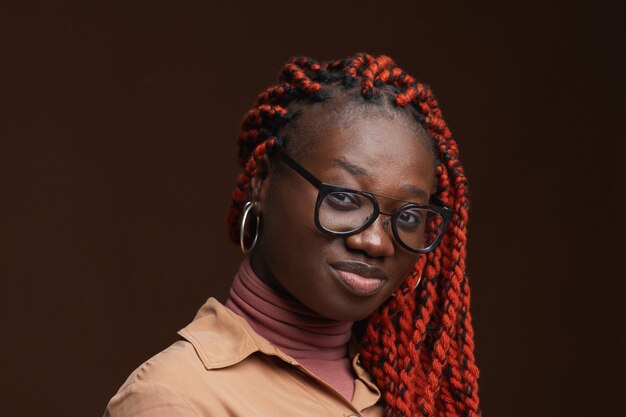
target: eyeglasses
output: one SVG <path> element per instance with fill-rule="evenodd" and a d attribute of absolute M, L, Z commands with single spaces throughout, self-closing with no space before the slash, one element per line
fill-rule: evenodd
<path fill-rule="evenodd" d="M 368 227 L 382 214 L 389 217 L 382 222 L 384 226 L 391 220 L 392 233 L 396 241 L 406 250 L 416 253 L 428 253 L 437 247 L 452 217 L 452 210 L 444 206 L 442 202 L 435 196 L 431 196 L 431 202 L 436 205 L 426 205 L 409 202 L 395 198 L 339 186 L 322 182 L 307 170 L 285 153 L 282 147 L 278 147 L 278 154 L 282 161 L 319 190 L 315 208 L 315 223 L 319 230 L 328 235 L 346 237 L 359 233 Z M 377 197 L 406 203 L 391 213 L 381 212 Z"/>

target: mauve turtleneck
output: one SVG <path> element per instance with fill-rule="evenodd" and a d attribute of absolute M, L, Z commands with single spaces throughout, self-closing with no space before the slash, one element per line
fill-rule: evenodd
<path fill-rule="evenodd" d="M 225 305 L 246 320 L 255 331 L 282 351 L 298 361 L 305 368 L 338 391 L 351 402 L 354 392 L 354 376 L 347 353 L 353 322 L 345 321 L 333 321 L 316 314 L 299 303 L 282 298 L 279 294 L 260 280 L 252 270 L 249 258 L 246 258 L 240 266 L 230 290 L 230 296 Z"/>

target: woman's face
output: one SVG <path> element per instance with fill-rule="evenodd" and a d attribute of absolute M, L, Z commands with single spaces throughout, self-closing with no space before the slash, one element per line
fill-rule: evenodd
<path fill-rule="evenodd" d="M 256 203 L 257 212 L 262 218 L 259 239 L 252 256 L 252 269 L 265 282 L 282 293 L 294 298 L 313 311 L 329 319 L 354 321 L 366 318 L 397 289 L 411 271 L 419 255 L 406 251 L 394 240 L 390 226 L 383 225 L 384 214 L 365 230 L 346 238 L 326 235 L 319 231 L 314 222 L 315 204 L 318 190 L 294 171 L 284 166 L 278 176 L 266 159 L 258 174 L 251 183 L 252 195 Z M 413 121 L 405 117 L 381 112 L 363 117 L 350 117 L 349 123 L 336 121 L 320 123 L 329 107 L 320 106 L 303 112 L 298 121 L 298 126 L 288 137 L 296 141 L 299 133 L 310 136 L 312 145 L 293 158 L 323 182 L 366 191 L 422 204 L 428 203 L 434 180 L 434 160 L 431 152 Z M 389 213 L 406 203 L 378 198 L 381 211 Z M 332 109 L 339 114 L 342 110 Z"/>

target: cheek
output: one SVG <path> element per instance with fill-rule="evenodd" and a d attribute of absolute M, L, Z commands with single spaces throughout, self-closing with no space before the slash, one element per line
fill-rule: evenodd
<path fill-rule="evenodd" d="M 398 259 L 397 266 L 398 285 L 402 284 L 407 277 L 412 273 L 416 264 L 420 260 L 420 255 L 416 254 L 407 253 L 403 255 Z"/>
<path fill-rule="evenodd" d="M 309 235 L 314 227 L 313 212 L 308 210 L 308 204 L 300 198 L 276 198 L 268 205 L 264 214 L 264 232 L 273 240 L 277 242 L 284 241 L 284 245 L 289 245 L 293 240 Z M 307 242 L 301 241 L 301 245 Z"/>
<path fill-rule="evenodd" d="M 317 229 L 314 222 L 315 195 L 311 196 L 307 189 L 294 187 L 288 182 L 270 194 L 264 207 L 261 232 L 261 237 L 266 256 L 273 261 L 276 271 L 283 270 L 287 272 L 295 269 L 292 264 L 306 262 L 307 255 L 312 255 L 313 249 L 321 245 L 324 237 Z M 305 184 L 308 188 L 312 188 L 309 184 Z"/>
<path fill-rule="evenodd" d="M 317 231 L 314 221 L 314 213 L 317 190 L 310 184 L 304 180 L 284 172 L 276 181 L 270 189 L 264 207 L 264 218 L 266 222 L 266 231 L 271 234 L 273 239 L 295 239 L 309 237 Z M 306 244 L 307 239 L 299 242 L 299 244 Z"/>

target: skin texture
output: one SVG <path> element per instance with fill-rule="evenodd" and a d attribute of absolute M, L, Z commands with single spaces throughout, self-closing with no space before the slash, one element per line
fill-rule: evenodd
<path fill-rule="evenodd" d="M 383 214 L 363 232 L 345 238 L 329 236 L 319 231 L 314 223 L 314 212 L 317 189 L 292 170 L 281 167 L 279 175 L 266 156 L 259 164 L 257 173 L 250 183 L 250 196 L 261 219 L 259 238 L 251 258 L 252 268 L 260 279 L 286 296 L 295 299 L 316 313 L 329 319 L 354 321 L 366 318 L 396 290 L 411 271 L 419 255 L 406 251 L 395 242 L 390 227 L 383 227 Z M 365 112 L 356 112 L 344 102 L 339 101 L 305 109 L 298 120 L 297 126 L 289 130 L 290 140 L 298 140 L 298 135 L 307 136 L 307 142 L 315 144 L 297 155 L 297 161 L 323 182 L 344 186 L 424 204 L 428 202 L 434 182 L 434 159 L 425 134 L 414 120 L 402 114 L 387 111 L 373 112 L 369 109 Z M 359 262 L 378 268 L 387 276 L 382 285 L 375 293 L 367 295 L 357 294 L 347 288 L 331 265 L 343 261 Z M 381 210 L 390 213 L 404 203 L 385 199 L 379 199 Z M 345 162 L 364 171 L 346 168 Z"/>

